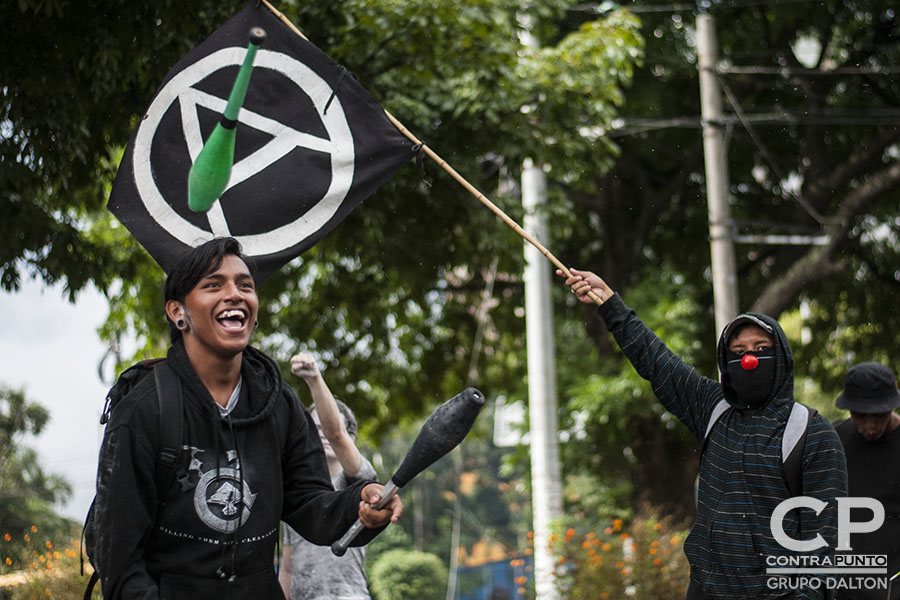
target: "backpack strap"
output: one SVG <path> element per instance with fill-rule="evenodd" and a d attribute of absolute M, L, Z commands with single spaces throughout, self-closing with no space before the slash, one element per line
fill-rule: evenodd
<path fill-rule="evenodd" d="M 177 376 L 169 365 L 165 362 L 160 362 L 154 366 L 154 371 L 160 420 L 160 439 L 159 460 L 161 464 L 167 467 L 174 465 L 182 444 L 182 433 L 183 424 L 181 386 Z"/>
<path fill-rule="evenodd" d="M 96 584 L 99 579 L 99 575 L 96 568 L 91 574 L 84 593 L 83 600 L 91 600 L 93 590 Z"/>
<path fill-rule="evenodd" d="M 794 402 L 783 434 L 781 452 L 784 477 L 789 492 L 792 497 L 802 495 L 802 460 L 808 428 L 817 411 L 798 402 Z M 714 407 L 707 425 L 702 442 L 701 453 L 705 450 L 706 442 L 713 427 L 720 417 L 730 408 L 730 404 L 723 398 Z"/>
<path fill-rule="evenodd" d="M 704 435 L 703 440 L 704 445 L 713 427 L 718 420 L 731 406 L 724 398 L 715 405 L 710 416 Z"/>
<path fill-rule="evenodd" d="M 188 489 L 190 485 L 185 472 L 178 478 L 178 461 L 183 445 L 183 400 L 181 383 L 177 375 L 165 360 L 154 365 L 154 372 L 160 421 L 159 467 L 155 470 L 154 477 L 156 483 L 158 498 L 160 502 L 177 477 L 183 489 Z"/>
<path fill-rule="evenodd" d="M 782 439 L 782 458 L 785 480 L 791 497 L 802 495 L 802 471 L 803 455 L 808 429 L 810 424 L 818 411 L 794 401 Z"/>

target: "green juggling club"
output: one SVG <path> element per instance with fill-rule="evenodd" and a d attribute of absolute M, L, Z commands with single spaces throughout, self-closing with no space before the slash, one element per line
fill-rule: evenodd
<path fill-rule="evenodd" d="M 237 119 L 246 94 L 256 52 L 266 39 L 266 32 L 257 26 L 250 30 L 250 39 L 246 55 L 238 73 L 221 120 L 207 140 L 189 172 L 188 185 L 188 205 L 193 212 L 206 212 L 224 192 L 230 178 L 234 156 Z"/>

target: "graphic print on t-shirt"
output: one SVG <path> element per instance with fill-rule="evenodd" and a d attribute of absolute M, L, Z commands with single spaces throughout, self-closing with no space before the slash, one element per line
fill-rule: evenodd
<path fill-rule="evenodd" d="M 233 532 L 249 520 L 251 510 L 257 494 L 252 493 L 249 482 L 242 477 L 240 462 L 234 449 L 226 452 L 227 467 L 215 465 L 205 472 L 202 471 L 202 462 L 196 459 L 196 454 L 204 451 L 191 446 L 192 459 L 189 469 L 199 475 L 194 494 L 194 507 L 199 518 L 209 527 L 219 532 L 226 533 Z"/>

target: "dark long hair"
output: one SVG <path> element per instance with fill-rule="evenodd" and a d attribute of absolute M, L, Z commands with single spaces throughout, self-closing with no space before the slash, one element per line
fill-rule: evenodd
<path fill-rule="evenodd" d="M 217 237 L 189 250 L 183 254 L 168 274 L 164 289 L 164 306 L 170 299 L 183 303 L 188 295 L 194 288 L 200 280 L 219 269 L 225 257 L 229 255 L 237 256 L 246 264 L 252 278 L 256 279 L 255 267 L 253 261 L 243 254 L 240 243 L 236 239 L 229 237 Z M 183 335 L 167 315 L 166 317 L 169 322 L 170 339 L 173 344 Z"/>

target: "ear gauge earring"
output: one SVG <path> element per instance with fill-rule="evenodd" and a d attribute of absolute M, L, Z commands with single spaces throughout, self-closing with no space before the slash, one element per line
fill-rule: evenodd
<path fill-rule="evenodd" d="M 179 330 L 183 330 L 184 329 L 186 324 L 184 319 L 178 319 L 176 322 L 176 326 Z"/>
<path fill-rule="evenodd" d="M 258 320 L 255 320 L 253 326 L 254 329 L 258 328 L 259 324 Z"/>

